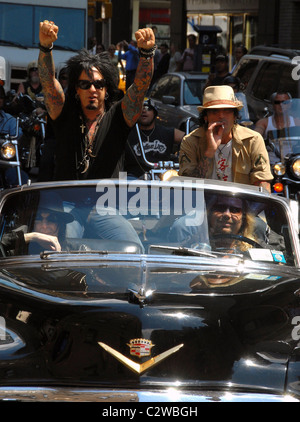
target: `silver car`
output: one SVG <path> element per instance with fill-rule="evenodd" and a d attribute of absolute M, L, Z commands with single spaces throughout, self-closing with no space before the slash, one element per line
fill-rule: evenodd
<path fill-rule="evenodd" d="M 195 72 L 176 72 L 166 74 L 159 79 L 153 86 L 150 92 L 149 96 L 155 104 L 158 110 L 158 119 L 161 124 L 165 126 L 172 127 L 185 131 L 186 127 L 186 123 L 189 118 L 193 118 L 193 121 L 198 119 L 199 114 L 197 107 L 202 104 L 202 97 L 204 88 L 208 75 L 203 73 Z"/>

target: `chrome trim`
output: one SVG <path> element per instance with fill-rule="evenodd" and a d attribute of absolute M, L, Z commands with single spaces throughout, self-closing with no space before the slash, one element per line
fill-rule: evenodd
<path fill-rule="evenodd" d="M 185 393 L 175 388 L 153 391 L 143 391 L 109 390 L 84 388 L 28 387 L 0 387 L 0 401 L 39 402 L 123 402 L 131 403 L 146 402 L 185 403 L 208 402 L 299 402 L 300 399 L 289 395 L 283 395 L 267 393 L 254 393 L 222 391 L 194 391 Z M 154 408 L 148 407 L 154 411 Z"/>

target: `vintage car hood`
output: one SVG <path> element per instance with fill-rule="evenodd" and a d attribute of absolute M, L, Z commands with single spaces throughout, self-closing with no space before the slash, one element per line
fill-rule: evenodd
<path fill-rule="evenodd" d="M 294 388 L 286 387 L 288 365 L 297 343 L 292 336 L 291 314 L 300 306 L 298 294 L 300 278 L 298 270 L 279 266 L 256 266 L 252 262 L 236 265 L 218 262 L 218 271 L 212 259 L 177 257 L 161 261 L 157 257 L 135 256 L 129 257 L 107 256 L 72 260 L 51 260 L 43 262 L 36 258 L 17 266 L 10 259 L 0 272 L 0 313 L 7 335 L 0 337 L 0 377 L 2 386 L 56 385 L 155 391 L 159 389 L 176 386 L 185 391 L 200 392 L 204 389 L 256 392 L 283 394 L 291 390 L 295 395 L 298 389 L 292 376 Z M 223 284 L 213 284 L 222 279 Z"/>

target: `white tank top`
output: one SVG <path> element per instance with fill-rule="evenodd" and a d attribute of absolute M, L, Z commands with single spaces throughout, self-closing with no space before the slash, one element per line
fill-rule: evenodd
<path fill-rule="evenodd" d="M 269 117 L 268 118 L 268 123 L 267 128 L 265 132 L 266 133 L 270 131 L 274 131 L 278 129 L 273 125 L 273 117 L 271 116 Z M 295 127 L 296 125 L 293 117 L 289 116 L 289 126 L 287 127 Z"/>

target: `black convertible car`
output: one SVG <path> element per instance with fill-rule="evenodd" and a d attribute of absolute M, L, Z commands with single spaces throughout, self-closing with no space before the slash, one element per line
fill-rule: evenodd
<path fill-rule="evenodd" d="M 0 400 L 35 401 L 168 401 L 173 402 L 216 401 L 298 401 L 300 397 L 300 255 L 298 231 L 287 201 L 254 187 L 176 177 L 170 182 L 113 180 L 35 184 L 3 192 L 0 201 L 1 218 L 0 299 Z"/>

